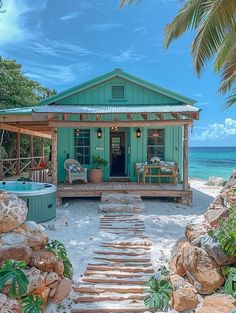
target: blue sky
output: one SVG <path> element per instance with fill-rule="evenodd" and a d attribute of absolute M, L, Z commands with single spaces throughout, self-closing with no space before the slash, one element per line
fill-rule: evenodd
<path fill-rule="evenodd" d="M 31 0 L 3 0 L 7 13 L 0 15 L 0 53 L 5 57 L 12 58 L 23 65 L 25 73 L 30 77 L 49 87 L 60 91 L 95 77 L 118 67 L 128 72 L 166 88 L 198 100 L 197 106 L 202 109 L 200 116 L 200 121 L 196 122 L 190 137 L 190 146 L 236 146 L 236 105 L 228 109 L 224 109 L 224 97 L 217 94 L 219 79 L 218 75 L 212 73 L 210 64 L 206 69 L 200 79 L 194 75 L 190 53 L 191 33 L 187 34 L 180 40 L 174 42 L 168 50 L 163 48 L 163 33 L 164 27 L 175 15 L 182 2 L 181 0 L 146 0 L 140 5 L 119 9 L 118 0 L 43 0 L 39 1 Z"/>

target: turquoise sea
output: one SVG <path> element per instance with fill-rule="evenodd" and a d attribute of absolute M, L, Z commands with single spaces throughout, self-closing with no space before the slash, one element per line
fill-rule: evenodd
<path fill-rule="evenodd" d="M 195 178 L 208 179 L 208 177 L 213 176 L 222 177 L 228 179 L 233 170 L 236 166 L 236 147 L 189 147 L 189 176 Z"/>

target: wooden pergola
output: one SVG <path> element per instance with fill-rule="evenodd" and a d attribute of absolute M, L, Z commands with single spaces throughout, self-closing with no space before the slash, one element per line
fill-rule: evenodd
<path fill-rule="evenodd" d="M 189 189 L 188 180 L 188 132 L 189 126 L 192 126 L 194 120 L 199 120 L 199 111 L 195 112 L 190 111 L 188 112 L 179 112 L 157 113 L 151 119 L 151 114 L 144 112 L 138 115 L 143 118 L 138 120 L 134 118 L 134 114 L 130 113 L 126 113 L 126 120 L 120 120 L 119 114 L 112 115 L 112 119 L 108 121 L 102 120 L 102 114 L 86 114 L 54 113 L 38 113 L 32 112 L 32 114 L 0 115 L 0 129 L 15 132 L 17 133 L 18 150 L 20 145 L 20 134 L 25 134 L 29 135 L 32 142 L 32 136 L 37 136 L 43 138 L 48 138 L 52 140 L 52 183 L 57 184 L 57 132 L 58 128 L 75 128 L 98 127 L 111 127 L 115 126 L 122 127 L 145 127 L 154 126 L 158 127 L 165 126 L 183 126 L 184 131 L 183 134 L 183 191 L 187 191 Z M 76 116 L 77 120 L 75 121 L 70 120 L 70 116 Z M 91 116 L 93 116 L 93 120 L 91 120 Z"/>

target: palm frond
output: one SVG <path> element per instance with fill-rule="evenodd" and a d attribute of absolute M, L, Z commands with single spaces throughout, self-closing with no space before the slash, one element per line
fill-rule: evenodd
<path fill-rule="evenodd" d="M 236 88 L 234 88 L 230 93 L 228 97 L 227 98 L 226 103 L 226 107 L 231 107 L 231 106 L 236 104 Z"/>
<path fill-rule="evenodd" d="M 204 4 L 204 12 L 201 18 L 197 32 L 192 45 L 192 50 L 194 66 L 197 73 L 199 74 L 204 67 L 206 61 L 212 58 L 217 52 L 221 45 L 227 33 L 235 28 L 235 23 L 236 0 L 207 0 Z"/>
<path fill-rule="evenodd" d="M 222 82 L 218 92 L 225 93 L 230 90 L 232 86 L 236 81 L 236 47 L 234 47 L 230 49 L 227 55 L 227 57 L 225 61 L 222 73 Z"/>
<path fill-rule="evenodd" d="M 122 6 L 128 5 L 137 4 L 141 2 L 143 0 L 120 0 L 120 7 L 124 7 Z"/>
<path fill-rule="evenodd" d="M 219 72 L 225 63 L 228 55 L 229 55 L 229 51 L 230 51 L 232 47 L 236 47 L 236 27 L 234 30 L 230 32 L 226 35 L 222 44 L 218 51 L 218 53 L 215 61 L 214 66 L 215 71 Z"/>
<path fill-rule="evenodd" d="M 182 36 L 186 31 L 190 29 L 194 30 L 198 27 L 201 20 L 202 16 L 204 13 L 204 4 L 205 4 L 207 0 L 187 0 L 185 4 L 180 10 L 178 14 L 173 20 L 172 22 L 168 24 L 165 28 L 165 46 L 168 47 L 174 39 L 176 39 Z"/>

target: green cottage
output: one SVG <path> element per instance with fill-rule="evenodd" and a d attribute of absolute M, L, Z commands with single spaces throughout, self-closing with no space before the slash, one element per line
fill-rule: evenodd
<path fill-rule="evenodd" d="M 124 185 L 122 191 L 133 190 L 142 190 L 145 196 L 168 196 L 179 197 L 187 203 L 191 203 L 191 192 L 188 185 L 188 129 L 199 116 L 199 109 L 193 106 L 194 100 L 163 88 L 129 74 L 119 69 L 116 69 L 108 73 L 41 101 L 38 106 L 27 109 L 4 110 L 0 111 L 1 128 L 23 133 L 35 132 L 31 135 L 46 136 L 52 138 L 52 182 L 59 185 L 59 197 L 72 196 L 79 196 L 100 195 L 102 191 L 107 191 L 106 185 L 110 184 L 116 190 L 114 183 Z M 89 173 L 92 166 L 91 161 L 93 156 L 99 156 L 109 163 L 103 170 L 104 189 L 94 192 L 97 187 L 92 188 L 91 184 L 74 183 L 71 185 L 65 184 L 66 172 L 64 166 L 65 160 L 72 159 L 77 160 L 83 168 L 87 168 L 89 179 Z M 139 189 L 134 188 L 136 184 L 140 185 Z M 175 173 L 168 167 L 175 168 Z M 160 191 L 164 188 L 165 194 Z M 20 116 L 21 122 L 17 124 Z M 154 186 L 159 192 L 155 192 Z"/>

